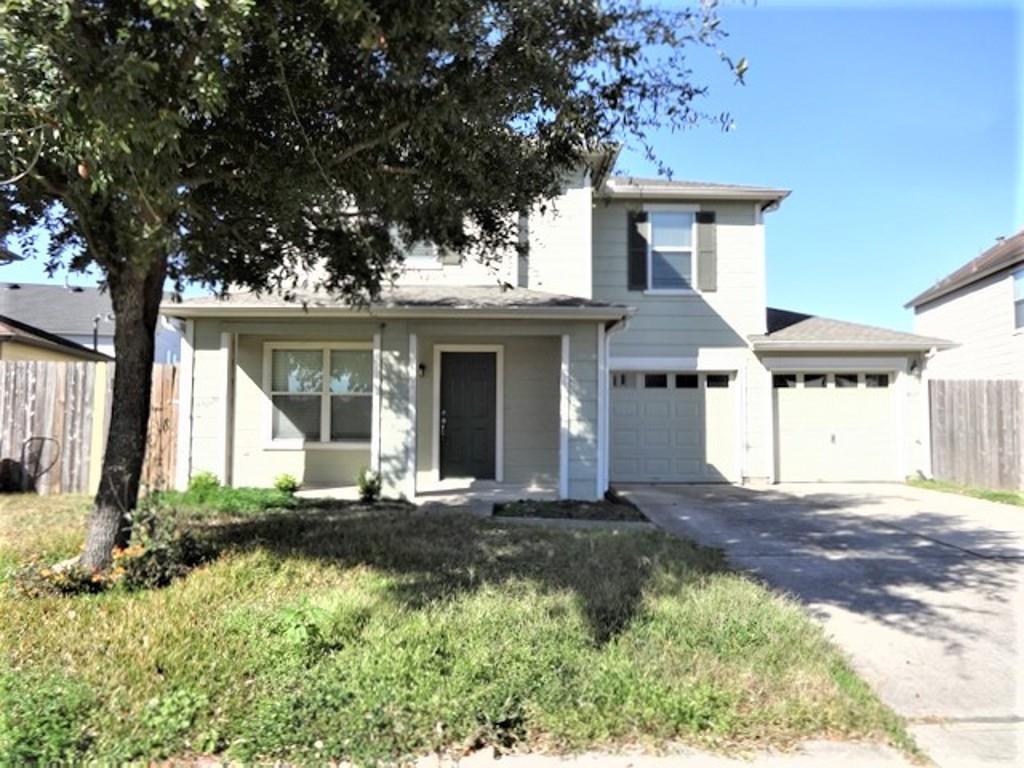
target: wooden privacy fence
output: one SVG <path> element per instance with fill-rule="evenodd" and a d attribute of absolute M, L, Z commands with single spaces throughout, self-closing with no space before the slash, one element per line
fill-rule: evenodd
<path fill-rule="evenodd" d="M 98 486 L 112 405 L 113 364 L 83 362 L 0 361 L 0 489 L 30 485 L 41 494 L 94 492 Z M 177 365 L 154 365 L 147 449 L 143 473 L 143 486 L 153 489 L 172 487 L 174 480 L 176 448 L 178 373 Z"/>
<path fill-rule="evenodd" d="M 1010 380 L 932 380 L 929 387 L 932 469 L 934 478 L 954 483 L 985 488 L 1015 490 L 1024 488 L 1024 381 Z"/>

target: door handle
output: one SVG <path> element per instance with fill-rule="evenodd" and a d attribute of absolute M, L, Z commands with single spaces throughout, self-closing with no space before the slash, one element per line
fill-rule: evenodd
<path fill-rule="evenodd" d="M 440 435 L 443 439 L 445 437 L 447 420 L 446 411 L 442 409 L 440 412 Z"/>

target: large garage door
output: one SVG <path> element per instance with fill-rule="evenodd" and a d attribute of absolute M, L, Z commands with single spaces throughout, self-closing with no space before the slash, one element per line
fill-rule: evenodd
<path fill-rule="evenodd" d="M 611 400 L 611 481 L 616 482 L 722 482 L 737 480 L 737 389 L 734 375 L 726 373 L 710 374 L 660 372 L 633 373 L 614 373 Z"/>
<path fill-rule="evenodd" d="M 783 481 L 870 481 L 898 479 L 897 443 L 890 373 L 817 373 L 777 374 L 773 375 L 776 421 L 778 480 Z"/>

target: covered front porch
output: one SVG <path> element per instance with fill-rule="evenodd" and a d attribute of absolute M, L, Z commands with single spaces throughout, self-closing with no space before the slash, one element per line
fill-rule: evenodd
<path fill-rule="evenodd" d="M 211 470 L 230 486 L 267 486 L 281 473 L 299 479 L 305 494 L 354 496 L 358 474 L 364 470 L 380 474 L 385 495 L 427 503 L 494 502 L 524 497 L 598 499 L 607 489 L 607 382 L 605 333 L 608 327 L 621 319 L 624 310 L 578 300 L 553 302 L 544 294 L 512 290 L 497 294 L 505 303 L 455 307 L 394 307 L 389 311 L 338 314 L 336 307 L 296 312 L 267 307 L 214 305 L 181 314 L 186 320 L 182 433 L 181 486 L 198 470 Z M 520 295 L 520 306 L 509 306 L 507 293 Z"/>

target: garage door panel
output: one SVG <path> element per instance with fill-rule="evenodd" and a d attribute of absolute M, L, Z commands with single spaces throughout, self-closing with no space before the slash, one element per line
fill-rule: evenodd
<path fill-rule="evenodd" d="M 778 479 L 782 481 L 872 481 L 897 479 L 896 432 L 893 422 L 893 388 L 837 388 L 831 386 L 824 388 L 775 388 Z"/>
<path fill-rule="evenodd" d="M 674 376 L 669 375 L 669 388 L 622 387 L 612 389 L 611 462 L 611 480 L 619 482 L 700 482 L 736 480 L 737 406 L 735 385 L 716 389 L 673 387 Z"/>

